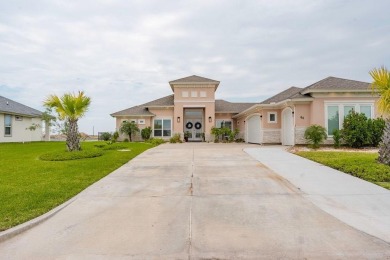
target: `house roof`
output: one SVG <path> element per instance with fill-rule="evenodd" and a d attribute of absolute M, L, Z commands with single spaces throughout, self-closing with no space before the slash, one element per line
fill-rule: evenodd
<path fill-rule="evenodd" d="M 150 112 L 147 108 L 150 107 L 156 107 L 173 106 L 174 104 L 174 94 L 167 96 L 145 103 L 137 106 L 134 106 L 111 114 L 111 116 L 115 117 L 116 116 L 154 116 L 154 114 Z"/>
<path fill-rule="evenodd" d="M 295 87 L 291 87 L 287 89 L 267 99 L 260 103 L 261 104 L 266 104 L 277 103 L 283 101 L 287 99 L 291 99 L 310 98 L 309 96 L 301 94 L 300 91 L 301 93 L 302 88 Z"/>
<path fill-rule="evenodd" d="M 169 84 L 176 84 L 180 83 L 184 84 L 193 83 L 206 83 L 219 84 L 220 82 L 218 81 L 203 77 L 197 76 L 198 75 L 194 75 L 190 76 L 174 80 L 169 82 Z"/>
<path fill-rule="evenodd" d="M 220 100 L 215 100 L 215 112 L 218 113 L 240 113 L 240 112 L 249 108 L 258 103 L 234 103 L 218 99 Z"/>
<path fill-rule="evenodd" d="M 26 116 L 31 117 L 41 117 L 42 113 L 42 112 L 22 104 L 7 98 L 0 96 L 0 112 L 8 113 L 13 114 Z"/>
<path fill-rule="evenodd" d="M 330 91 L 363 92 L 367 92 L 371 91 L 370 87 L 370 83 L 352 80 L 334 77 L 328 77 L 308 86 L 301 91 L 302 94 L 305 94 L 313 92 L 326 92 Z"/>
<path fill-rule="evenodd" d="M 163 106 L 174 106 L 174 94 L 167 96 L 151 101 L 141 105 L 142 106 L 146 107 Z"/>

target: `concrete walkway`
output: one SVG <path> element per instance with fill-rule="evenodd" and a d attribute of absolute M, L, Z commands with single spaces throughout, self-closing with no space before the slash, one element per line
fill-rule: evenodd
<path fill-rule="evenodd" d="M 259 148 L 248 148 L 244 150 L 253 157 L 274 171 L 300 189 L 303 193 L 302 195 L 320 208 L 351 226 L 384 240 L 390 243 L 390 191 L 381 187 L 352 176 L 290 153 L 286 151 L 286 147 L 278 146 L 266 146 Z"/>
<path fill-rule="evenodd" d="M 382 240 L 355 229 L 344 223 L 320 209 L 308 200 L 300 190 L 262 164 L 245 153 L 242 149 L 256 146 L 233 144 L 166 144 L 147 151 L 81 193 L 74 202 L 54 216 L 41 224 L 9 240 L 0 243 L 0 259 L 171 259 L 270 259 L 279 258 L 368 259 L 381 259 L 390 257 L 390 245 Z"/>

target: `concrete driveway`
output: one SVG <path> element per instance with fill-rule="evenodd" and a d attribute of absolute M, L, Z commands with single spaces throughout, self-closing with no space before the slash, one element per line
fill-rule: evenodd
<path fill-rule="evenodd" d="M 80 194 L 73 203 L 45 222 L 9 240 L 0 243 L 0 259 L 129 259 L 235 259 L 239 258 L 252 259 L 289 258 L 358 259 L 366 258 L 375 259 L 390 258 L 390 245 L 384 241 L 350 227 L 317 207 L 304 197 L 300 190 L 262 164 L 243 152 L 244 148 L 257 146 L 234 144 L 166 144 L 147 151 Z"/>

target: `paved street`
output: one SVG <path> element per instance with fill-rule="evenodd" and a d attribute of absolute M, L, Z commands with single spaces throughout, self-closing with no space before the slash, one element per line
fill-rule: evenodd
<path fill-rule="evenodd" d="M 147 151 L 81 193 L 74 202 L 54 216 L 41 224 L 9 240 L 0 243 L 0 259 L 7 259 L 117 259 L 235 259 L 239 258 L 250 259 L 290 258 L 355 259 L 367 258 L 374 259 L 390 258 L 390 245 L 384 241 L 352 228 L 314 205 L 300 190 L 243 151 L 244 148 L 261 146 L 238 144 L 217 144 L 196 143 L 192 144 L 166 144 Z"/>

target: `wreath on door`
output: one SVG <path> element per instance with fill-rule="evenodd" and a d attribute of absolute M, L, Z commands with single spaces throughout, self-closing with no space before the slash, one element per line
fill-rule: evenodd
<path fill-rule="evenodd" d="M 193 126 L 192 122 L 188 122 L 186 125 L 187 130 L 188 129 L 192 129 L 193 127 Z"/>
<path fill-rule="evenodd" d="M 198 123 L 195 123 L 195 127 L 197 130 L 201 129 L 202 126 L 200 122 L 196 122 Z"/>

